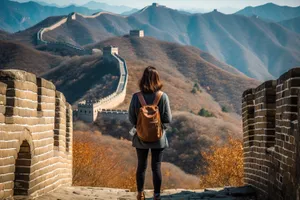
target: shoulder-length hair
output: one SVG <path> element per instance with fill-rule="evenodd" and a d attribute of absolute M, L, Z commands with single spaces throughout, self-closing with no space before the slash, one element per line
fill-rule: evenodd
<path fill-rule="evenodd" d="M 140 81 L 139 82 L 139 86 L 140 90 L 144 93 L 154 93 L 162 89 L 163 85 L 160 80 L 160 78 L 158 72 L 155 67 L 151 66 L 148 66 L 144 71 L 143 75 Z"/>

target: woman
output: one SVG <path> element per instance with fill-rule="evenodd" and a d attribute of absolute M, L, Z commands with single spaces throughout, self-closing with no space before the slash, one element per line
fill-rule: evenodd
<path fill-rule="evenodd" d="M 149 149 L 151 149 L 151 164 L 153 177 L 154 193 L 154 200 L 160 200 L 160 193 L 162 180 L 161 169 L 161 165 L 163 154 L 163 150 L 168 147 L 168 141 L 166 135 L 166 128 L 165 124 L 170 123 L 172 118 L 169 101 L 167 94 L 163 93 L 160 98 L 157 102 L 158 107 L 163 130 L 162 135 L 160 139 L 154 142 L 144 142 L 135 134 L 132 140 L 132 146 L 136 148 L 137 155 L 138 161 L 138 165 L 136 173 L 136 180 L 138 193 L 137 198 L 139 200 L 145 200 L 144 187 L 145 177 L 145 173 L 147 166 L 147 160 Z M 139 83 L 139 87 L 146 104 L 148 105 L 153 103 L 163 86 L 160 80 L 158 72 L 155 67 L 150 66 L 145 69 L 142 77 Z M 141 105 L 137 92 L 132 97 L 131 103 L 129 109 L 129 119 L 131 123 L 135 126 L 137 125 L 138 117 L 139 112 Z"/>

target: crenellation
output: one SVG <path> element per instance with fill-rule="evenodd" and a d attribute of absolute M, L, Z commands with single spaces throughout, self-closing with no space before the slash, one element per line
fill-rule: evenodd
<path fill-rule="evenodd" d="M 72 108 L 66 101 L 62 93 L 56 91 L 54 84 L 46 80 L 24 71 L 18 70 L 0 70 L 0 174 L 0 185 L 3 184 L 4 190 L 1 194 L 3 199 L 16 195 L 28 195 L 33 197 L 55 189 L 61 185 L 70 185 L 72 181 L 72 150 L 66 151 L 66 119 L 68 119 L 68 142 L 72 144 Z M 54 138 L 56 132 L 59 141 L 57 148 L 54 148 L 55 143 Z"/>
<path fill-rule="evenodd" d="M 66 111 L 66 140 L 65 138 L 66 142 L 66 151 L 69 152 L 71 148 L 72 144 L 71 139 L 73 127 L 72 126 L 73 117 L 72 108 L 70 104 L 67 104 Z"/>
<path fill-rule="evenodd" d="M 299 141 L 299 126 L 298 128 L 300 102 L 299 98 L 300 88 L 300 68 L 295 68 L 283 74 L 277 81 L 268 81 L 262 84 L 255 89 L 251 89 L 244 92 L 243 97 L 243 120 L 244 142 L 244 160 L 245 182 L 257 189 L 260 199 L 266 199 L 279 200 L 284 199 L 289 200 L 293 200 L 297 198 L 297 191 L 300 186 L 300 182 L 296 181 L 299 171 L 296 166 L 300 164 L 298 145 Z M 254 112 L 254 125 L 253 136 L 254 134 L 253 146 L 249 145 L 249 132 L 252 128 L 250 128 L 248 119 L 253 117 Z M 255 90 L 255 94 L 253 99 L 253 90 Z"/>

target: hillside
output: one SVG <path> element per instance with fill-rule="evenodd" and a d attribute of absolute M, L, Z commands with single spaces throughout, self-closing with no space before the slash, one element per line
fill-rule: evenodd
<path fill-rule="evenodd" d="M 280 24 L 286 28 L 300 34 L 300 16 L 295 18 L 287 20 L 285 20 L 278 23 Z"/>
<path fill-rule="evenodd" d="M 153 6 L 149 6 L 127 17 L 109 14 L 104 14 L 92 19 L 86 19 L 79 16 L 74 20 L 61 26 L 53 31 L 47 32 L 44 36 L 45 40 L 56 41 L 62 38 L 69 43 L 82 46 L 105 40 L 113 36 L 118 36 L 126 34 L 132 29 L 141 29 L 145 30 L 146 35 L 162 40 L 188 45 L 192 45 L 210 53 L 218 59 L 233 66 L 240 71 L 249 76 L 261 80 L 270 79 L 278 76 L 287 70 L 300 64 L 300 35 L 281 26 L 275 23 L 269 23 L 264 21 L 259 18 L 236 15 L 226 15 L 216 11 L 205 14 L 196 14 L 190 15 L 162 6 L 157 7 Z M 80 37 L 83 33 L 86 37 Z"/>
<path fill-rule="evenodd" d="M 137 81 L 139 80 L 142 70 L 148 65 L 153 65 L 158 67 L 162 74 L 163 79 L 165 83 L 166 90 L 169 90 L 170 99 L 173 99 L 173 104 L 177 104 L 174 110 L 183 110 L 187 111 L 192 110 L 196 111 L 203 102 L 199 99 L 205 98 L 206 92 L 210 95 L 214 97 L 216 101 L 231 108 L 231 109 L 240 113 L 240 97 L 245 88 L 251 88 L 259 82 L 245 76 L 232 67 L 218 61 L 210 55 L 194 47 L 184 46 L 173 43 L 163 42 L 149 37 L 141 38 L 132 38 L 125 36 L 113 38 L 89 47 L 90 48 L 99 48 L 111 44 L 119 47 L 120 55 L 127 61 L 129 68 L 129 79 L 128 94 L 131 94 L 137 90 Z M 194 83 L 199 83 L 203 89 L 203 94 L 196 95 L 191 93 Z M 128 96 L 126 103 L 129 101 Z"/>
<path fill-rule="evenodd" d="M 256 86 L 258 82 L 245 76 L 234 68 L 219 61 L 209 54 L 193 47 L 183 46 L 173 43 L 164 42 L 148 37 L 142 39 L 126 37 L 116 37 L 95 45 L 90 46 L 87 48 L 97 48 L 102 49 L 103 46 L 110 45 L 115 45 L 120 47 L 120 54 L 128 63 L 130 73 L 128 95 L 126 99 L 125 106 L 129 104 L 129 95 L 136 91 L 136 84 L 144 67 L 148 65 L 153 65 L 158 67 L 162 71 L 162 75 L 165 81 L 166 89 L 170 91 L 170 95 L 175 101 L 173 105 L 175 110 L 190 111 L 198 112 L 202 106 L 215 111 L 216 115 L 224 115 L 220 111 L 220 107 L 213 101 L 206 101 L 212 97 L 222 105 L 235 112 L 240 113 L 241 107 L 240 96 L 245 89 Z M 84 97 L 96 95 L 101 96 L 110 92 L 112 90 L 100 92 L 105 86 L 104 82 L 111 83 L 111 87 L 106 87 L 111 89 L 116 82 L 118 74 L 114 67 L 106 68 L 101 59 L 101 54 L 89 56 L 62 57 L 39 51 L 23 44 L 14 42 L 2 41 L 1 55 L 1 68 L 16 68 L 25 70 L 39 74 L 43 74 L 46 78 L 51 80 L 64 92 L 71 103 L 74 103 Z M 191 92 L 195 83 L 201 86 L 202 93 L 198 93 L 194 94 Z M 73 93 L 79 85 L 84 86 L 81 93 L 78 90 L 75 96 Z M 103 80 L 96 77 L 94 83 L 90 77 L 96 74 L 101 77 L 103 76 Z M 102 83 L 97 85 L 97 80 Z M 180 87 L 180 92 L 175 91 Z M 204 102 L 200 99 L 206 99 Z"/>
<path fill-rule="evenodd" d="M 23 31 L 17 32 L 13 34 L 11 34 L 12 39 L 15 41 L 17 41 L 33 47 L 35 46 L 37 41 L 36 40 L 37 32 L 42 28 L 50 26 L 55 23 L 62 19 L 65 16 L 56 16 L 52 17 L 49 17 L 41 22 Z"/>
<path fill-rule="evenodd" d="M 83 98 L 93 97 L 98 98 L 109 95 L 116 86 L 118 81 L 118 70 L 115 65 L 107 68 L 107 64 L 102 63 L 101 55 L 67 57 L 57 56 L 41 51 L 39 51 L 27 45 L 21 43 L 10 41 L 4 41 L 0 40 L 0 69 L 19 69 L 28 71 L 40 76 L 42 76 L 54 82 L 58 90 L 63 91 L 69 103 L 74 103 Z"/>
<path fill-rule="evenodd" d="M 101 55 L 94 55 L 92 56 L 80 56 L 82 57 L 75 56 L 70 59 L 63 62 L 56 68 L 43 75 L 47 79 L 53 81 L 59 91 L 63 92 L 66 97 L 71 104 L 77 104 L 79 100 L 90 99 L 98 99 L 109 95 L 117 88 L 119 73 L 117 66 L 108 63 L 104 63 Z"/>
<path fill-rule="evenodd" d="M 44 6 L 32 1 L 23 3 L 7 0 L 0 0 L 0 28 L 8 32 L 15 32 L 26 29 L 51 16 L 67 15 L 72 12 L 79 12 L 85 14 L 92 14 L 101 10 L 91 10 L 87 8 L 83 7 L 79 7 L 72 5 L 67 7 L 61 8 L 50 6 Z"/>
<path fill-rule="evenodd" d="M 38 51 L 32 48 L 20 43 L 10 41 L 6 41 L 0 40 L 0 69 L 22 69 L 36 74 L 41 75 L 56 66 L 64 60 L 60 57 L 54 56 L 48 53 Z"/>
<path fill-rule="evenodd" d="M 254 7 L 250 6 L 243 9 L 235 13 L 236 14 L 247 16 L 249 17 L 254 15 L 259 17 L 265 20 L 277 22 L 294 18 L 300 16 L 300 6 L 296 7 L 282 6 L 277 5 L 273 3 L 268 3 L 263 5 Z"/>
<path fill-rule="evenodd" d="M 0 40 L 5 40 L 9 38 L 10 37 L 9 33 L 6 32 L 2 30 L 0 30 Z"/>

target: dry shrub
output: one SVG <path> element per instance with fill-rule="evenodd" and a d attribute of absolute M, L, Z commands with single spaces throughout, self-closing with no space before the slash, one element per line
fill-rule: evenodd
<path fill-rule="evenodd" d="M 109 136 L 105 136 L 96 131 L 85 131 L 86 126 L 80 124 L 76 127 L 82 131 L 75 130 L 74 135 L 73 169 L 73 184 L 79 186 L 89 186 L 102 187 L 123 188 L 134 191 L 136 190 L 135 181 L 135 172 L 137 164 L 137 161 L 135 149 L 131 146 L 131 142 L 127 140 L 120 140 Z M 187 174 L 178 167 L 170 163 L 162 162 L 162 168 L 163 182 L 162 189 L 181 188 L 188 188 L 193 189 L 199 187 L 199 178 L 196 176 Z M 146 177 L 145 188 L 149 189 L 153 189 L 152 180 L 152 176 L 150 160 L 150 153 L 149 155 L 149 162 Z"/>
<path fill-rule="evenodd" d="M 186 172 L 192 174 L 198 175 L 203 173 L 203 169 L 205 165 L 205 162 L 202 156 L 201 152 L 205 152 L 209 151 L 210 146 L 214 145 L 216 146 L 221 145 L 226 142 L 226 139 L 230 136 L 240 138 L 242 134 L 241 132 L 241 128 L 232 123 L 227 122 L 221 119 L 213 118 L 209 118 L 203 117 L 193 114 L 186 112 L 173 112 L 173 120 L 167 133 L 167 135 L 170 144 L 170 148 L 166 149 L 166 161 L 174 164 L 182 169 Z M 217 141 L 214 137 L 221 138 Z"/>
<path fill-rule="evenodd" d="M 162 163 L 162 171 L 163 181 L 162 188 L 165 189 L 181 188 L 188 189 L 195 189 L 199 188 L 199 179 L 197 176 L 188 174 L 178 167 L 170 163 L 165 163 Z M 146 177 L 149 177 L 148 180 L 153 180 L 148 176 Z"/>
<path fill-rule="evenodd" d="M 102 145 L 98 145 L 88 133 L 80 132 L 76 132 L 76 138 L 74 141 L 73 175 L 73 184 L 83 186 L 94 186 L 111 187 L 122 188 L 135 189 L 135 169 L 132 167 L 128 167 L 126 163 L 122 162 L 121 155 L 114 152 L 112 147 Z M 93 133 L 98 135 L 101 133 Z"/>
<path fill-rule="evenodd" d="M 222 144 L 224 145 L 218 147 L 214 146 L 211 147 L 210 152 L 206 152 L 202 153 L 203 157 L 207 164 L 206 168 L 206 174 L 200 177 L 200 188 L 212 187 L 233 186 L 239 186 L 243 185 L 243 156 L 242 141 L 238 139 L 229 138 L 228 143 Z"/>

